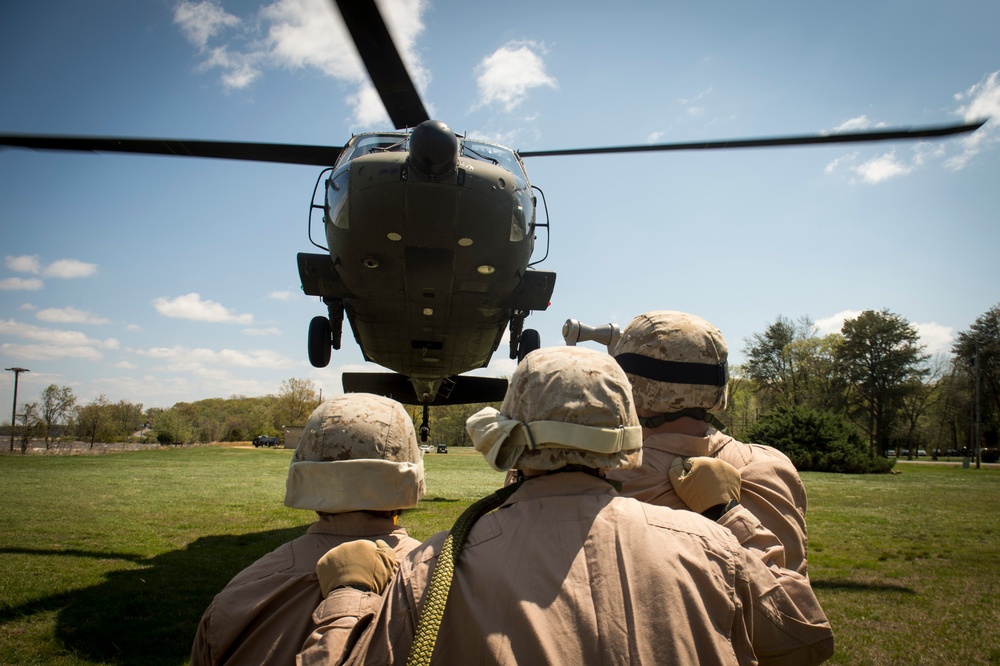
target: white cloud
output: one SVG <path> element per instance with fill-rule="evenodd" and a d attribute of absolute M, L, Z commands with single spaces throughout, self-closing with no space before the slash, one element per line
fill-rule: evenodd
<path fill-rule="evenodd" d="M 191 43 L 201 50 L 205 49 L 209 40 L 221 32 L 224 28 L 238 26 L 241 22 L 239 18 L 227 12 L 216 2 L 209 0 L 205 0 L 201 2 L 179 2 L 174 11 L 174 23 L 178 25 L 183 33 Z"/>
<path fill-rule="evenodd" d="M 37 255 L 23 255 L 21 256 L 9 256 L 5 257 L 5 265 L 10 269 L 17 272 L 37 274 L 41 272 L 41 267 L 39 259 Z"/>
<path fill-rule="evenodd" d="M 913 323 L 920 337 L 920 342 L 926 346 L 926 351 L 931 354 L 936 354 L 949 351 L 954 338 L 954 328 L 940 325 L 935 322 L 928 323 Z"/>
<path fill-rule="evenodd" d="M 987 123 L 977 131 L 961 140 L 963 150 L 962 154 L 951 158 L 945 162 L 945 166 L 954 170 L 961 170 L 975 156 L 990 146 L 1000 142 L 1000 69 L 986 76 L 978 83 L 972 86 L 964 92 L 956 94 L 955 99 L 961 104 L 956 112 L 963 117 L 964 122 L 973 122 L 986 119 Z"/>
<path fill-rule="evenodd" d="M 113 364 L 113 367 L 121 369 L 130 370 L 137 369 L 138 366 L 128 361 L 121 361 Z"/>
<path fill-rule="evenodd" d="M 271 350 L 266 349 L 242 351 L 229 349 L 215 350 L 204 348 L 190 348 L 179 346 L 153 348 L 135 352 L 147 358 L 158 359 L 166 364 L 158 369 L 179 372 L 192 372 L 200 375 L 210 371 L 208 367 L 235 367 L 265 369 L 283 369 L 297 367 L 300 363 Z"/>
<path fill-rule="evenodd" d="M 845 321 L 849 319 L 853 319 L 860 315 L 862 311 L 852 310 L 843 310 L 833 315 L 818 320 L 814 322 L 818 335 L 825 336 L 834 333 L 840 333 Z"/>
<path fill-rule="evenodd" d="M 855 132 L 873 128 L 882 128 L 888 125 L 883 122 L 873 122 L 865 114 L 852 118 L 845 121 L 832 130 L 834 134 L 840 133 Z"/>
<path fill-rule="evenodd" d="M 15 357 L 33 360 L 47 360 L 68 357 L 96 360 L 102 358 L 101 349 L 118 349 L 119 341 L 113 338 L 102 340 L 90 338 L 80 332 L 47 328 L 10 320 L 0 320 L 0 335 L 21 338 L 31 341 L 35 344 L 24 345 L 5 343 L 2 347 L 5 352 Z"/>
<path fill-rule="evenodd" d="M 43 289 L 45 283 L 41 280 L 36 278 L 31 278 L 27 279 L 15 277 L 0 279 L 0 291 L 15 291 L 19 290 L 34 291 Z"/>
<path fill-rule="evenodd" d="M 283 291 L 275 290 L 268 293 L 268 298 L 276 300 L 286 301 L 290 301 L 295 299 L 298 294 L 295 292 L 288 290 Z"/>
<path fill-rule="evenodd" d="M 535 42 L 510 42 L 482 60 L 476 67 L 478 88 L 480 94 L 479 107 L 494 102 L 502 103 L 509 113 L 522 103 L 531 90 L 541 87 L 558 88 L 557 81 L 546 73 L 542 55 L 546 53 L 544 45 Z"/>
<path fill-rule="evenodd" d="M 173 299 L 162 297 L 153 300 L 154 306 L 159 313 L 168 317 L 218 323 L 235 323 L 245 325 L 251 325 L 253 318 L 251 314 L 238 314 L 216 302 L 208 300 L 202 300 L 198 293 L 190 293 Z"/>
<path fill-rule="evenodd" d="M 243 329 L 242 333 L 253 336 L 269 336 L 282 335 L 283 333 L 281 329 L 274 327 L 267 328 L 258 329 L 254 328 Z"/>
<path fill-rule="evenodd" d="M 139 325 L 135 324 L 128 324 L 125 329 L 131 332 L 138 332 L 142 330 L 142 329 Z"/>
<path fill-rule="evenodd" d="M 90 312 L 81 310 L 71 307 L 60 308 L 62 309 L 50 308 L 44 309 L 37 312 L 36 317 L 41 320 L 52 323 L 72 323 L 95 324 L 109 324 L 110 320 Z"/>
<path fill-rule="evenodd" d="M 311 69 L 356 87 L 347 99 L 354 109 L 354 123 L 366 126 L 385 123 L 387 116 L 380 100 L 368 81 L 367 74 L 335 5 L 327 0 L 278 0 L 261 8 L 257 14 L 242 19 L 225 11 L 217 1 L 204 0 L 200 2 L 181 2 L 175 9 L 174 22 L 204 57 L 199 70 L 220 69 L 223 85 L 228 89 L 243 89 L 264 74 L 263 69 L 279 67 L 292 70 Z M 424 27 L 422 16 L 428 5 L 427 0 L 383 0 L 378 7 L 417 89 L 422 91 L 430 81 L 430 74 L 421 64 L 415 44 Z"/>
<path fill-rule="evenodd" d="M 47 266 L 43 271 L 43 275 L 47 277 L 64 278 L 68 279 L 84 277 L 89 277 L 96 274 L 98 267 L 96 264 L 88 263 L 72 259 L 62 259 L 54 262 Z"/>
<path fill-rule="evenodd" d="M 30 303 L 22 303 L 24 304 L 20 305 L 18 309 L 26 311 L 33 311 L 38 309 L 38 307 Z"/>
<path fill-rule="evenodd" d="M 909 174 L 914 168 L 899 161 L 894 150 L 890 152 L 853 167 L 852 170 L 860 176 L 865 183 L 875 184 L 899 176 Z"/>

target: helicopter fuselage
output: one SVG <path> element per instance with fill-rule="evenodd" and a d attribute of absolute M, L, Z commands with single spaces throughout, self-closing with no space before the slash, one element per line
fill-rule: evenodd
<path fill-rule="evenodd" d="M 428 175 L 416 167 L 404 133 L 380 133 L 353 137 L 326 182 L 324 226 L 335 276 L 317 295 L 341 303 L 365 359 L 407 376 L 420 400 L 433 400 L 442 379 L 487 366 L 512 318 L 547 307 L 556 275 L 527 268 L 534 248 L 535 199 L 520 160 L 513 151 L 491 144 L 460 140 L 454 167 L 440 175 Z M 310 294 L 307 276 L 303 275 L 303 288 Z"/>

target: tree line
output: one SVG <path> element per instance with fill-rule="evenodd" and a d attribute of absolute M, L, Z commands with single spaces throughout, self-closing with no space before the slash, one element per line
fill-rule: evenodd
<path fill-rule="evenodd" d="M 845 322 L 840 332 L 820 337 L 808 317 L 792 320 L 781 315 L 763 331 L 745 340 L 746 364 L 733 370 L 729 408 L 725 416 L 734 437 L 775 445 L 789 454 L 800 470 L 817 469 L 836 471 L 883 471 L 889 468 L 886 458 L 903 455 L 911 458 L 923 450 L 929 457 L 968 455 L 991 463 L 998 458 L 1000 402 L 1000 304 L 978 317 L 968 330 L 959 333 L 948 354 L 928 355 L 915 326 L 896 312 L 868 310 Z"/>
<path fill-rule="evenodd" d="M 763 330 L 744 340 L 745 364 L 731 368 L 729 404 L 721 419 L 736 439 L 774 445 L 787 453 L 799 469 L 856 472 L 885 471 L 892 466 L 891 455 L 980 455 L 987 463 L 1000 457 L 1000 303 L 978 317 L 968 330 L 960 332 L 948 353 L 932 357 L 920 343 L 916 327 L 900 315 L 887 310 L 868 310 L 845 322 L 840 332 L 821 336 L 807 316 L 793 320 L 780 315 Z M 91 442 L 145 441 L 167 443 L 247 441 L 258 435 L 281 436 L 283 426 L 303 426 L 320 399 L 313 381 L 293 378 L 282 382 L 277 394 L 260 397 L 235 396 L 178 403 L 167 409 L 149 408 L 123 400 L 112 402 L 104 396 L 79 406 L 70 387 L 48 386 L 36 402 L 23 404 L 15 429 L 24 448 L 30 438 L 73 438 Z M 484 405 L 435 406 L 430 409 L 431 441 L 452 446 L 469 445 L 464 426 L 465 419 Z M 420 425 L 422 409 L 408 406 L 416 427 Z"/>

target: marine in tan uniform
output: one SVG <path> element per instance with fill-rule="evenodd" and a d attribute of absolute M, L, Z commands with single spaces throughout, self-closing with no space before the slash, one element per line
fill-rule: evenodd
<path fill-rule="evenodd" d="M 411 419 L 402 405 L 381 396 L 360 393 L 338 396 L 324 402 L 311 415 L 290 464 L 286 487 L 285 505 L 318 513 L 318 520 L 309 527 L 306 534 L 283 545 L 242 571 L 215 597 L 203 615 L 192 647 L 192 666 L 223 664 L 292 664 L 306 637 L 315 629 L 311 615 L 323 597 L 316 573 L 317 561 L 334 546 L 359 540 L 369 544 L 379 540 L 401 557 L 420 544 L 396 524 L 401 510 L 415 507 L 424 493 L 423 464 Z"/>
<path fill-rule="evenodd" d="M 429 648 L 419 624 L 435 614 L 437 594 L 428 591 L 436 571 L 448 569 L 447 533 L 436 535 L 402 559 L 382 598 L 370 572 L 392 570 L 383 551 L 360 553 L 341 546 L 324 556 L 340 563 L 338 571 L 321 579 L 331 591 L 313 616 L 319 626 L 298 658 L 300 664 L 392 664 L 405 662 L 412 648 L 436 664 L 668 664 L 689 665 L 775 663 L 806 665 L 823 662 L 834 650 L 831 629 L 805 577 L 767 564 L 765 553 L 742 547 L 740 540 L 758 534 L 760 523 L 743 507 L 733 505 L 739 494 L 739 474 L 730 466 L 707 470 L 699 465 L 678 473 L 679 486 L 688 498 L 728 508 L 717 523 L 689 510 L 678 511 L 620 496 L 603 471 L 637 468 L 641 463 L 641 434 L 627 377 L 611 356 L 587 348 L 565 347 L 534 350 L 516 368 L 500 412 L 488 408 L 471 417 L 466 425 L 475 446 L 495 469 L 519 468 L 524 481 L 497 492 L 512 493 L 497 510 L 483 516 L 471 527 L 455 568 L 436 640 Z M 377 591 L 368 594 L 349 586 L 358 582 Z"/>
<path fill-rule="evenodd" d="M 771 447 L 740 442 L 722 432 L 722 426 L 712 414 L 727 408 L 727 345 L 719 329 L 700 317 L 677 311 L 654 311 L 636 317 L 624 330 L 613 352 L 632 382 L 634 399 L 644 437 L 642 466 L 635 469 L 610 471 L 608 476 L 622 483 L 622 494 L 653 504 L 683 509 L 687 506 L 675 492 L 669 471 L 688 457 L 707 456 L 728 462 L 739 470 L 741 478 L 741 503 L 767 528 L 777 536 L 783 551 L 782 566 L 807 576 L 806 493 L 797 471 L 786 455 Z"/>

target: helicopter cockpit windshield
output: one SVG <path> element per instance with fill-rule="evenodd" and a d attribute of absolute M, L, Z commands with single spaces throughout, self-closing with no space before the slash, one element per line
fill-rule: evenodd
<path fill-rule="evenodd" d="M 527 180 L 522 164 L 513 151 L 498 145 L 472 140 L 464 140 L 460 148 L 460 154 L 466 158 L 488 162 L 499 165 L 524 181 Z"/>
<path fill-rule="evenodd" d="M 337 163 L 339 165 L 358 157 L 378 152 L 401 151 L 405 150 L 408 135 L 401 133 L 370 133 L 353 136 L 339 157 Z"/>

